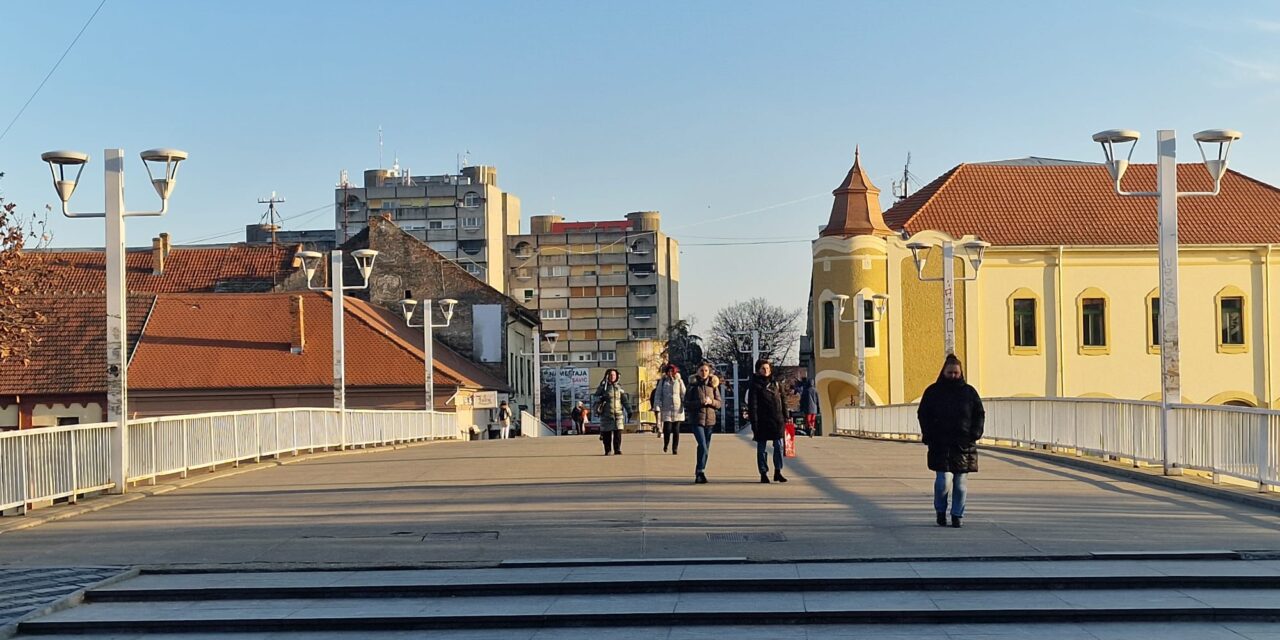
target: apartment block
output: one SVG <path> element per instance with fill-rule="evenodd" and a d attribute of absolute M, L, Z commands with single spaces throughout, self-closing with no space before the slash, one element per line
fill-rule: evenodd
<path fill-rule="evenodd" d="M 520 233 L 520 203 L 517 197 L 499 188 L 496 168 L 491 166 L 472 166 L 462 168 L 459 174 L 414 176 L 395 165 L 390 169 L 372 169 L 364 172 L 364 185 L 358 188 L 344 180 L 335 190 L 336 227 L 341 244 L 353 237 L 366 227 L 371 217 L 386 216 L 403 229 L 499 291 L 505 290 L 507 265 L 503 238 Z"/>
<path fill-rule="evenodd" d="M 583 367 L 611 367 L 617 362 L 619 341 L 663 339 L 668 327 L 679 320 L 679 250 L 677 241 L 661 232 L 659 212 L 629 212 L 623 220 L 567 222 L 559 215 L 531 216 L 529 234 L 513 235 L 507 239 L 509 266 L 507 295 L 539 312 L 543 332 L 558 332 L 560 341 L 554 354 L 544 354 L 544 361 L 570 363 Z"/>

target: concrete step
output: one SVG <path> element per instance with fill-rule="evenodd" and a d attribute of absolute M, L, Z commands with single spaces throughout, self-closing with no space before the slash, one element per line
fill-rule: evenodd
<path fill-rule="evenodd" d="M 714 627 L 898 623 L 931 624 L 1007 624 L 1094 623 L 1149 620 L 1198 621 L 1280 621 L 1280 561 L 1166 561 L 1112 560 L 1040 562 L 882 562 L 597 566 L 422 570 L 153 573 L 89 591 L 86 604 L 21 623 L 20 634 L 358 632 L 440 629 L 485 630 L 653 627 Z"/>

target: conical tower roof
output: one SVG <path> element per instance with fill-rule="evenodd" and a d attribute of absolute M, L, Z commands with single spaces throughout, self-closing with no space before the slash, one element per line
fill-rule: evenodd
<path fill-rule="evenodd" d="M 885 223 L 879 201 L 879 189 L 874 186 L 860 165 L 860 151 L 855 147 L 855 156 L 853 165 L 841 185 L 833 191 L 834 201 L 828 223 L 819 235 L 824 236 L 847 236 L 870 235 L 884 236 L 893 235 Z"/>

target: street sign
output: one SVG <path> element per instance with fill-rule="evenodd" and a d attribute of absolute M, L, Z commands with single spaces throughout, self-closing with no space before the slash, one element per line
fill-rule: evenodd
<path fill-rule="evenodd" d="M 479 409 L 490 409 L 498 407 L 498 395 L 497 391 L 480 391 L 473 394 L 472 401 L 472 407 Z"/>

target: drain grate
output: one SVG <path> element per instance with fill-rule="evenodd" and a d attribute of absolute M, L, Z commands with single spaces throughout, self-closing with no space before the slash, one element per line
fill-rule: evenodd
<path fill-rule="evenodd" d="M 786 542 L 786 536 L 781 532 L 718 532 L 706 534 L 709 541 L 716 542 Z"/>
<path fill-rule="evenodd" d="M 499 538 L 499 531 L 458 531 L 456 532 L 438 532 L 428 533 L 423 537 L 423 541 L 444 541 L 495 540 Z"/>

